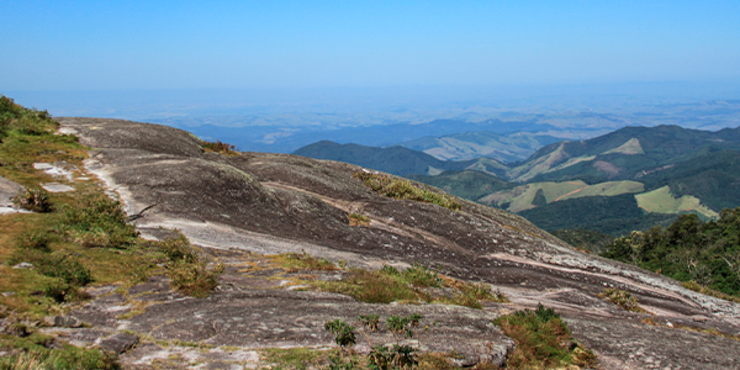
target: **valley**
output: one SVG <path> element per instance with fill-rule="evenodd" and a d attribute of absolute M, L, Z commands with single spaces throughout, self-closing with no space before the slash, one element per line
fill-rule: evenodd
<path fill-rule="evenodd" d="M 565 367 L 615 369 L 736 367 L 740 308 L 736 302 L 697 292 L 654 272 L 579 251 L 517 215 L 446 194 L 437 188 L 352 164 L 281 154 L 230 151 L 204 142 L 187 132 L 157 125 L 110 119 L 70 117 L 50 119 L 42 113 L 29 113 L 6 103 L 13 118 L 1 145 L 3 189 L 37 189 L 52 183 L 64 191 L 28 196 L 52 207 L 34 208 L 37 203 L 17 200 L 1 217 L 3 287 L 0 350 L 9 361 L 74 361 L 78 368 L 326 368 L 333 364 L 373 364 L 381 353 L 376 344 L 409 349 L 418 366 L 489 369 L 505 366 L 524 346 L 506 323 L 511 317 L 558 320 L 572 333 L 562 355 L 536 360 Z M 350 353 L 328 327 L 344 328 L 358 335 Z M 48 266 L 63 257 L 78 275 L 58 274 Z M 387 329 L 405 317 L 405 339 Z M 365 326 L 372 314 L 380 318 L 378 331 Z M 640 309 L 627 310 L 621 297 L 629 297 Z M 62 294 L 47 287 L 63 283 Z M 557 204 L 592 198 L 584 197 L 553 202 Z"/>

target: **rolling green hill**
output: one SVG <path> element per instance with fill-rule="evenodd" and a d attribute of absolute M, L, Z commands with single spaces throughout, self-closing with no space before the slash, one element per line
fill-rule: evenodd
<path fill-rule="evenodd" d="M 526 161 L 512 169 L 508 174 L 510 179 L 517 181 L 562 181 L 579 179 L 591 183 L 609 180 L 625 180 L 634 179 L 662 167 L 690 160 L 703 155 L 710 150 L 740 150 L 740 128 L 726 129 L 716 132 L 685 129 L 677 126 L 658 126 L 656 127 L 626 127 L 606 135 L 588 140 L 555 143 L 541 148 Z"/>
<path fill-rule="evenodd" d="M 485 173 L 469 170 L 463 171 L 447 171 L 435 176 L 411 175 L 406 177 L 412 180 L 428 184 L 444 190 L 453 195 L 473 201 L 493 192 L 511 188 L 516 185 Z"/>
<path fill-rule="evenodd" d="M 740 128 L 722 130 L 715 132 L 685 129 L 677 126 L 627 127 L 593 139 L 570 142 L 566 141 L 549 144 L 541 148 L 525 161 L 508 165 L 489 158 L 481 158 L 463 161 L 443 161 L 428 154 L 402 147 L 377 148 L 321 142 L 300 149 L 295 154 L 317 158 L 344 161 L 403 176 L 441 188 L 454 195 L 518 213 L 543 228 L 549 230 L 581 228 L 595 230 L 617 236 L 636 230 L 644 230 L 654 225 L 669 222 L 682 213 L 697 213 L 704 219 L 716 218 L 723 208 L 733 208 L 740 205 L 740 191 L 735 191 L 740 185 Z M 478 151 L 489 142 L 502 139 L 505 135 L 478 133 L 447 135 L 441 138 L 426 137 L 406 144 L 418 149 L 463 148 L 449 144 L 456 140 L 467 143 L 468 154 Z"/>
<path fill-rule="evenodd" d="M 470 168 L 493 175 L 503 175 L 507 169 L 506 165 L 489 158 L 482 158 L 465 161 L 443 161 L 425 153 L 398 146 L 384 148 L 372 147 L 354 144 L 339 144 L 328 141 L 321 141 L 299 149 L 292 154 L 318 159 L 326 159 L 350 163 L 400 176 L 405 176 L 413 174 L 426 175 L 437 175 L 445 171 L 461 171 Z"/>
<path fill-rule="evenodd" d="M 560 141 L 562 140 L 555 137 L 524 132 L 501 134 L 483 131 L 484 132 L 473 132 L 437 137 L 427 137 L 402 143 L 399 145 L 415 150 L 424 152 L 442 160 L 467 160 L 482 157 L 487 157 L 495 159 L 501 162 L 512 162 L 525 160 L 538 149 L 545 145 Z"/>

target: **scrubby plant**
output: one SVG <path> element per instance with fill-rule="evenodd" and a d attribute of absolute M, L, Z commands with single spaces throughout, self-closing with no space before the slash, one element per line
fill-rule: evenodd
<path fill-rule="evenodd" d="M 367 217 L 363 215 L 355 213 L 350 213 L 348 217 L 350 221 L 350 225 L 353 226 L 366 225 L 370 223 L 370 218 Z"/>
<path fill-rule="evenodd" d="M 432 271 L 426 267 L 415 262 L 412 266 L 403 271 L 402 275 L 406 281 L 415 286 L 424 287 L 441 287 L 444 283 L 437 272 Z"/>
<path fill-rule="evenodd" d="M 240 153 L 237 151 L 235 146 L 230 144 L 222 142 L 218 140 L 215 142 L 201 141 L 201 144 L 205 152 L 212 152 L 221 154 L 227 156 L 238 156 Z"/>
<path fill-rule="evenodd" d="M 611 288 L 606 288 L 599 296 L 610 302 L 614 303 L 621 308 L 628 311 L 635 312 L 644 312 L 646 311 L 639 306 L 637 298 L 632 296 L 630 293 L 622 290 Z"/>
<path fill-rule="evenodd" d="M 181 234 L 176 237 L 169 238 L 153 244 L 160 247 L 162 251 L 168 259 L 166 266 L 167 273 L 171 280 L 172 286 L 179 291 L 187 295 L 199 298 L 206 297 L 218 283 L 217 278 L 224 270 L 223 264 L 217 264 L 212 268 L 208 269 L 208 261 L 200 256 L 194 251 L 192 246 L 184 236 Z"/>
<path fill-rule="evenodd" d="M 61 231 L 76 242 L 85 247 L 125 248 L 131 244 L 138 234 L 134 226 L 128 222 L 128 218 L 121 206 L 120 202 L 113 200 L 102 194 L 94 194 L 83 197 L 82 202 L 78 207 L 66 206 Z"/>
<path fill-rule="evenodd" d="M 362 327 L 365 327 L 369 329 L 374 332 L 375 331 L 379 329 L 378 324 L 379 326 L 379 316 L 376 314 L 370 314 L 368 315 L 362 315 L 358 316 L 357 320 L 361 323 Z"/>
<path fill-rule="evenodd" d="M 325 329 L 335 336 L 335 341 L 341 348 L 349 347 L 353 346 L 356 342 L 355 328 L 342 320 L 337 319 L 325 323 Z"/>
<path fill-rule="evenodd" d="M 416 184 L 408 180 L 393 177 L 389 175 L 369 173 L 362 171 L 353 173 L 352 177 L 361 181 L 376 192 L 388 197 L 396 199 L 403 199 L 423 202 L 435 204 L 453 210 L 459 210 L 462 206 L 452 196 L 445 194 L 439 193 L 423 188 Z"/>
<path fill-rule="evenodd" d="M 499 317 L 494 321 L 506 335 L 514 340 L 516 344 L 515 349 L 509 356 L 507 362 L 507 369 L 544 369 L 566 367 L 572 365 L 583 367 L 594 367 L 598 365 L 595 355 L 573 339 L 566 325 L 555 311 L 539 304 L 535 312 L 527 309 L 508 315 Z"/>
<path fill-rule="evenodd" d="M 49 198 L 49 193 L 41 188 L 28 188 L 21 191 L 12 198 L 12 201 L 15 206 L 31 211 L 44 213 L 47 212 L 51 212 L 53 208 Z"/>

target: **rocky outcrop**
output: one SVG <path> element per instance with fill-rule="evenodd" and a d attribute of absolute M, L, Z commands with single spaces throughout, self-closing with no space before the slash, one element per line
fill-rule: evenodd
<path fill-rule="evenodd" d="M 94 319 L 109 334 L 123 329 L 160 339 L 176 339 L 239 347 L 245 359 L 253 348 L 330 345 L 321 325 L 334 316 L 350 319 L 363 312 L 400 313 L 415 309 L 452 327 L 427 342 L 441 345 L 429 350 L 444 350 L 446 343 L 462 343 L 457 350 L 471 356 L 487 345 L 500 356 L 512 343 L 489 324 L 498 314 L 542 303 L 559 311 L 573 327 L 574 335 L 601 356 L 603 368 L 736 368 L 740 360 L 740 342 L 725 337 L 669 327 L 646 325 L 641 320 L 685 321 L 693 326 L 732 335 L 740 334 L 740 305 L 688 291 L 672 280 L 637 268 L 578 252 L 519 217 L 502 211 L 461 200 L 462 210 L 454 211 L 427 203 L 391 199 L 374 193 L 351 175 L 363 169 L 352 165 L 279 154 L 247 153 L 232 157 L 203 152 L 199 141 L 189 133 L 168 127 L 115 120 L 80 118 L 61 118 L 63 130 L 77 134 L 94 152 L 86 168 L 100 177 L 122 199 L 143 233 L 154 237 L 160 227 L 180 229 L 193 243 L 212 249 L 212 253 L 267 253 L 304 252 L 333 261 L 345 260 L 351 265 L 371 268 L 389 264 L 404 265 L 418 262 L 456 278 L 491 283 L 505 293 L 513 303 L 488 305 L 483 311 L 438 305 L 409 306 L 367 305 L 339 295 L 280 290 L 254 277 L 226 273 L 218 292 L 206 299 L 183 298 L 163 290 L 144 311 L 126 320 L 103 316 Z M 653 315 L 627 313 L 597 297 L 608 286 L 632 292 Z M 162 351 L 144 342 L 129 353 L 131 365 Z M 347 216 L 353 212 L 371 219 L 365 226 L 351 226 Z M 713 354 L 696 355 L 696 343 L 707 343 Z M 93 301 L 87 309 L 93 310 L 100 301 Z"/>

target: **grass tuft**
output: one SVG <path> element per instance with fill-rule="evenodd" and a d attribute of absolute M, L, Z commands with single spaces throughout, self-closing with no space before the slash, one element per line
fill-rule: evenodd
<path fill-rule="evenodd" d="M 445 194 L 438 193 L 422 188 L 408 180 L 402 179 L 387 175 L 379 174 L 367 173 L 363 171 L 353 173 L 352 177 L 361 181 L 376 192 L 388 197 L 396 199 L 403 199 L 423 202 L 435 204 L 453 210 L 461 210 L 461 205 L 452 196 Z"/>
<path fill-rule="evenodd" d="M 509 356 L 507 363 L 507 369 L 545 369 L 566 367 L 574 365 L 580 368 L 594 368 L 599 365 L 594 354 L 573 339 L 569 330 L 558 314 L 552 309 L 546 309 L 540 304 L 535 311 L 525 310 L 497 318 L 495 322 L 505 334 L 515 340 L 516 345 L 515 349 Z"/>
<path fill-rule="evenodd" d="M 623 291 L 618 289 L 610 288 L 606 288 L 599 296 L 610 302 L 614 303 L 621 308 L 627 311 L 636 312 L 647 312 L 639 306 L 637 298 L 632 296 L 629 292 Z"/>
<path fill-rule="evenodd" d="M 12 198 L 12 201 L 15 206 L 31 211 L 44 213 L 51 212 L 53 208 L 49 198 L 49 193 L 41 188 L 28 188 L 21 191 Z"/>
<path fill-rule="evenodd" d="M 120 202 L 115 201 L 100 193 L 83 194 L 80 206 L 65 206 L 63 224 L 60 231 L 76 242 L 85 247 L 92 248 L 96 247 L 105 248 L 126 248 L 133 243 L 138 234 L 134 226 L 128 222 L 128 218 L 121 206 Z"/>
<path fill-rule="evenodd" d="M 208 260 L 197 255 L 187 238 L 181 234 L 177 237 L 173 238 L 169 238 L 159 242 L 154 242 L 155 246 L 159 247 L 169 260 L 166 264 L 167 273 L 171 280 L 173 287 L 184 294 L 199 298 L 205 297 L 218 285 L 217 278 L 224 270 L 223 264 L 217 264 L 212 268 L 208 269 Z"/>

